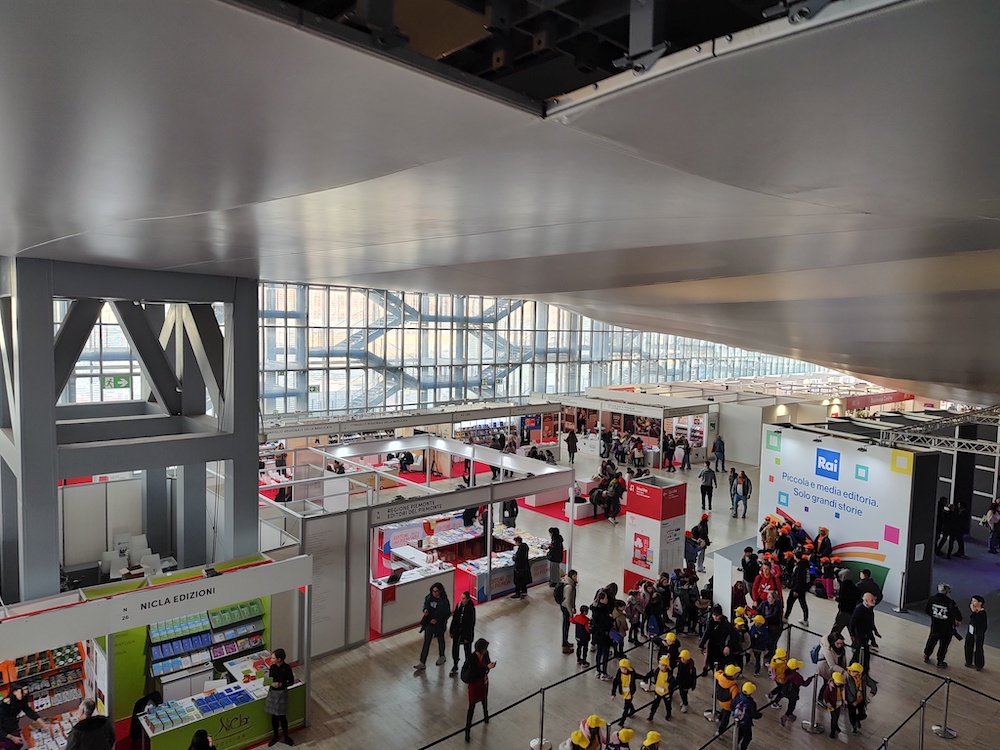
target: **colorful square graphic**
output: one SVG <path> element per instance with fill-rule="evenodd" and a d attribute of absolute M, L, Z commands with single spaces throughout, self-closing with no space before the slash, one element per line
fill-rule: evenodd
<path fill-rule="evenodd" d="M 868 481 L 869 475 L 869 467 L 861 465 L 855 465 L 855 479 L 862 481 Z"/>
<path fill-rule="evenodd" d="M 913 454 L 908 452 L 892 449 L 890 468 L 892 472 L 908 475 L 912 475 L 912 468 Z"/>
<path fill-rule="evenodd" d="M 765 443 L 766 449 L 781 452 L 781 432 L 777 431 L 767 430 Z"/>
<path fill-rule="evenodd" d="M 781 461 L 780 457 L 775 457 L 774 460 L 775 465 L 780 465 Z"/>
<path fill-rule="evenodd" d="M 889 525 L 885 525 L 884 530 L 884 540 L 892 544 L 899 544 L 900 532 L 899 528 Z"/>
<path fill-rule="evenodd" d="M 840 512 L 837 512 L 834 514 L 836 519 L 840 519 L 841 517 L 841 516 Z"/>
<path fill-rule="evenodd" d="M 789 497 L 788 493 L 782 492 L 778 492 L 778 506 L 788 507 L 789 503 Z"/>

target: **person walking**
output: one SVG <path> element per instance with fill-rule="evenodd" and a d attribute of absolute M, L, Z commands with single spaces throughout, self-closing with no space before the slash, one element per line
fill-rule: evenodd
<path fill-rule="evenodd" d="M 665 703 L 665 720 L 671 720 L 672 708 L 672 695 L 678 683 L 671 673 L 671 662 L 669 656 L 664 655 L 659 657 L 657 666 L 645 675 L 645 679 L 654 694 L 647 721 L 653 721 L 661 702 Z"/>
<path fill-rule="evenodd" d="M 528 586 L 531 581 L 531 577 L 528 546 L 520 536 L 515 536 L 513 540 L 515 544 L 515 550 L 513 560 L 513 581 L 515 589 L 515 593 L 509 598 L 513 599 L 522 599 L 528 596 L 527 590 Z"/>
<path fill-rule="evenodd" d="M 480 638 L 475 642 L 475 648 L 472 658 L 468 659 L 463 667 L 462 680 L 468 684 L 468 705 L 465 730 L 465 742 L 471 742 L 470 734 L 474 710 L 477 703 L 481 703 L 483 711 L 483 723 L 489 723 L 488 698 L 488 672 L 496 667 L 496 662 L 491 659 L 488 649 L 489 643 L 486 639 Z"/>
<path fill-rule="evenodd" d="M 666 466 L 664 470 L 667 472 L 675 472 L 676 470 L 673 463 L 677 444 L 673 435 L 668 433 L 664 438 L 663 444 L 664 446 L 664 456 L 666 460 Z"/>
<path fill-rule="evenodd" d="M 845 686 L 845 702 L 847 706 L 848 716 L 852 729 L 852 733 L 859 734 L 861 730 L 861 722 L 867 718 L 866 707 L 868 700 L 867 690 L 864 678 L 864 669 L 860 663 L 852 663 L 848 668 L 848 673 Z"/>
<path fill-rule="evenodd" d="M 570 464 L 574 463 L 575 456 L 578 450 L 578 439 L 575 431 L 570 430 L 567 433 L 565 440 L 567 448 L 568 460 Z"/>
<path fill-rule="evenodd" d="M 732 485 L 732 501 L 733 517 L 736 518 L 738 514 L 738 506 L 742 501 L 743 507 L 742 518 L 746 518 L 747 506 L 752 494 L 752 484 L 749 478 L 744 471 L 740 471 L 736 479 Z"/>
<path fill-rule="evenodd" d="M 725 443 L 721 434 L 718 434 L 713 442 L 712 451 L 715 457 L 715 470 L 719 472 L 721 462 L 721 470 L 725 472 Z"/>
<path fill-rule="evenodd" d="M 815 674 L 804 680 L 799 671 L 804 663 L 798 659 L 790 658 L 786 664 L 784 688 L 782 695 L 788 699 L 788 705 L 786 710 L 780 717 L 781 726 L 785 726 L 787 722 L 796 720 L 795 709 L 800 696 L 801 688 L 809 685 L 816 676 Z"/>
<path fill-rule="evenodd" d="M 116 739 L 114 724 L 107 716 L 95 715 L 96 702 L 89 698 L 82 701 L 77 712 L 79 721 L 71 730 L 67 739 L 65 750 L 114 750 Z"/>
<path fill-rule="evenodd" d="M 550 527 L 548 530 L 550 534 L 550 544 L 546 556 L 549 563 L 549 585 L 552 589 L 559 583 L 562 577 L 561 566 L 563 559 L 565 549 L 564 544 L 564 539 L 557 527 Z"/>
<path fill-rule="evenodd" d="M 697 684 L 697 679 L 699 675 L 697 666 L 692 657 L 690 651 L 686 649 L 682 649 L 679 654 L 679 658 L 676 670 L 677 689 L 679 690 L 681 699 L 681 713 L 687 713 L 689 705 L 688 702 L 688 693 L 696 688 Z"/>
<path fill-rule="evenodd" d="M 658 732 L 650 730 L 647 734 L 642 744 L 642 750 L 660 750 L 661 734 Z"/>
<path fill-rule="evenodd" d="M 712 543 L 709 534 L 709 525 L 710 515 L 707 513 L 703 513 L 698 524 L 692 529 L 692 533 L 698 544 L 698 552 L 696 560 L 697 564 L 697 572 L 706 572 L 705 566 L 705 559 L 707 548 Z"/>
<path fill-rule="evenodd" d="M 853 581 L 853 572 L 845 567 L 839 574 L 841 581 L 839 593 L 837 597 L 838 612 L 831 632 L 841 632 L 849 625 L 851 617 L 856 607 L 861 601 L 862 594 Z"/>
<path fill-rule="evenodd" d="M 716 472 L 712 470 L 710 461 L 705 461 L 705 468 L 700 471 L 698 477 L 700 481 L 701 505 L 703 511 L 706 510 L 706 500 L 707 502 L 707 509 L 712 510 L 713 491 L 717 484 Z"/>
<path fill-rule="evenodd" d="M 682 455 L 681 470 L 691 470 L 691 460 L 692 447 L 690 442 L 687 437 L 682 436 L 680 446 L 682 449 Z"/>
<path fill-rule="evenodd" d="M 845 640 L 843 636 L 838 630 L 823 637 L 818 645 L 819 649 L 817 659 L 817 673 L 826 684 L 835 672 L 846 674 L 847 661 Z"/>
<path fill-rule="evenodd" d="M 846 702 L 845 688 L 846 684 L 846 679 L 844 674 L 840 672 L 834 672 L 823 690 L 823 700 L 831 717 L 830 738 L 835 739 L 840 732 L 839 721 L 842 709 Z"/>
<path fill-rule="evenodd" d="M 848 626 L 852 639 L 852 654 L 851 661 L 861 663 L 867 671 L 870 666 L 870 642 L 874 636 L 875 626 L 875 597 L 871 592 L 863 594 L 861 603 L 855 609 Z"/>
<path fill-rule="evenodd" d="M 294 675 L 291 668 L 286 662 L 286 654 L 284 649 L 278 648 L 272 651 L 272 663 L 269 669 L 269 676 L 271 680 L 264 706 L 264 712 L 270 715 L 273 735 L 267 745 L 272 748 L 279 740 L 279 728 L 283 734 L 283 741 L 290 746 L 294 745 L 294 741 L 290 738 L 287 718 L 288 702 L 288 689 L 294 682 Z M 441 638 L 443 660 L 443 637 Z"/>
<path fill-rule="evenodd" d="M 740 750 L 747 750 L 753 738 L 753 722 L 762 718 L 763 714 L 759 710 L 753 696 L 757 686 L 750 682 L 744 682 L 740 692 L 733 704 L 733 719 L 736 726 Z"/>
<path fill-rule="evenodd" d="M 504 526 L 508 528 L 514 528 L 516 525 L 516 521 L 519 511 L 519 507 L 515 498 L 503 501 L 502 506 L 502 518 Z"/>
<path fill-rule="evenodd" d="M 950 559 L 959 534 L 959 517 L 954 505 L 944 504 L 939 513 L 938 541 L 935 551 L 937 555 Z M 940 499 L 946 502 L 946 497 Z M 943 551 L 947 546 L 947 552 Z"/>
<path fill-rule="evenodd" d="M 810 563 L 808 557 L 804 554 L 799 557 L 793 570 L 791 584 L 784 615 L 786 620 L 790 617 L 794 603 L 798 600 L 804 618 L 799 623 L 805 627 L 809 627 L 809 613 L 806 595 L 811 584 Z"/>
<path fill-rule="evenodd" d="M 728 664 L 722 669 L 717 670 L 714 674 L 716 683 L 715 692 L 716 703 L 718 710 L 718 725 L 717 734 L 722 735 L 728 727 L 733 706 L 733 702 L 739 693 L 738 680 L 741 674 L 740 668 L 734 664 Z"/>
<path fill-rule="evenodd" d="M 449 676 L 456 676 L 459 671 L 459 653 L 460 647 L 464 649 L 465 659 L 468 660 L 471 656 L 476 618 L 475 606 L 471 599 L 469 590 L 461 593 L 461 600 L 453 612 L 449 631 L 452 639 L 452 653 L 453 667 Z"/>
<path fill-rule="evenodd" d="M 988 625 L 987 614 L 984 607 L 985 603 L 984 597 L 979 595 L 973 595 L 970 605 L 970 614 L 967 635 L 965 645 L 965 666 L 970 668 L 975 667 L 976 671 L 982 671 L 985 665 L 984 654 L 984 640 Z"/>
<path fill-rule="evenodd" d="M 442 583 L 437 582 L 431 585 L 429 592 L 425 597 L 420 630 L 424 635 L 424 639 L 418 663 L 413 668 L 419 671 L 425 669 L 432 640 L 438 640 L 439 657 L 435 663 L 440 666 L 446 663 L 444 634 L 447 628 L 447 621 L 451 614 L 451 606 Z"/>
<path fill-rule="evenodd" d="M 730 643 L 732 636 L 732 626 L 724 614 L 720 605 L 713 605 L 709 621 L 699 645 L 700 650 L 706 657 L 702 674 L 706 675 L 716 666 L 728 664 L 730 652 Z"/>
<path fill-rule="evenodd" d="M 609 733 L 608 741 L 606 746 L 606 750 L 629 750 L 629 742 L 635 737 L 635 733 L 633 729 L 623 727 L 617 731 Z"/>
<path fill-rule="evenodd" d="M 569 640 L 569 633 L 572 617 L 576 614 L 577 598 L 578 574 L 575 569 L 571 569 L 560 580 L 556 588 L 555 595 L 559 594 L 559 585 L 561 585 L 562 597 L 560 601 L 557 596 L 556 601 L 559 603 L 562 617 L 562 647 L 564 653 L 573 653 L 565 649 L 572 648 L 572 644 Z"/>
<path fill-rule="evenodd" d="M 635 694 L 638 688 L 638 679 L 635 672 L 631 667 L 630 659 L 622 658 L 618 662 L 619 668 L 612 682 L 611 697 L 614 698 L 620 692 L 623 699 L 623 711 L 618 723 L 623 727 L 626 720 L 636 713 L 633 700 Z"/>
<path fill-rule="evenodd" d="M 962 616 L 956 602 L 950 597 L 951 587 L 946 583 L 938 583 L 938 593 L 929 599 L 925 607 L 925 613 L 931 617 L 930 632 L 924 648 L 923 657 L 924 663 L 929 663 L 936 644 L 937 648 L 937 666 L 942 669 L 947 667 L 946 659 L 947 651 L 957 626 L 962 622 Z"/>

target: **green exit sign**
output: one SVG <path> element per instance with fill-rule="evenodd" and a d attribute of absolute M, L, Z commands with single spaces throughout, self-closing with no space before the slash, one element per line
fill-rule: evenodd
<path fill-rule="evenodd" d="M 131 387 L 131 376 L 105 376 L 101 378 L 102 384 L 102 389 L 123 389 Z"/>

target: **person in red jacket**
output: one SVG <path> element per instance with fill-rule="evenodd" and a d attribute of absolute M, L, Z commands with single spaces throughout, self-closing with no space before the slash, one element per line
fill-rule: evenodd
<path fill-rule="evenodd" d="M 752 590 L 752 597 L 755 602 L 759 604 L 766 600 L 768 593 L 775 591 L 780 601 L 782 598 L 781 581 L 773 574 L 772 569 L 769 565 L 764 565 L 754 582 Z"/>

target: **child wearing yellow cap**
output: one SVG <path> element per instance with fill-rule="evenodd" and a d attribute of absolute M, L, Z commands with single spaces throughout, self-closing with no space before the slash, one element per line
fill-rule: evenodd
<path fill-rule="evenodd" d="M 846 704 L 846 697 L 845 693 L 846 679 L 843 673 L 834 671 L 823 692 L 823 700 L 831 717 L 830 738 L 835 739 L 840 732 L 839 719 L 842 709 Z"/>
<path fill-rule="evenodd" d="M 690 651 L 683 649 L 679 654 L 675 677 L 681 700 L 681 713 L 687 713 L 688 709 L 688 692 L 695 689 L 697 680 L 699 673 L 697 666 L 692 657 Z"/>
<path fill-rule="evenodd" d="M 622 658 L 619 662 L 619 669 L 612 682 L 611 695 L 613 699 L 619 691 L 623 696 L 623 711 L 619 723 L 623 726 L 626 719 L 636 713 L 633 701 L 635 692 L 638 688 L 638 679 L 635 672 L 631 667 L 630 661 L 626 658 Z"/>
<path fill-rule="evenodd" d="M 661 702 L 665 703 L 665 717 L 667 721 L 671 721 L 673 692 L 676 688 L 677 682 L 671 671 L 670 656 L 664 655 L 659 658 L 658 665 L 645 676 L 645 680 L 649 683 L 649 688 L 654 692 L 654 697 L 647 720 L 652 721 Z"/>
<path fill-rule="evenodd" d="M 649 731 L 641 747 L 648 750 L 659 750 L 660 746 L 661 736 L 657 731 Z"/>
<path fill-rule="evenodd" d="M 615 732 L 611 733 L 605 750 L 629 750 L 629 743 L 635 736 L 634 730 L 627 728 L 622 728 Z"/>

